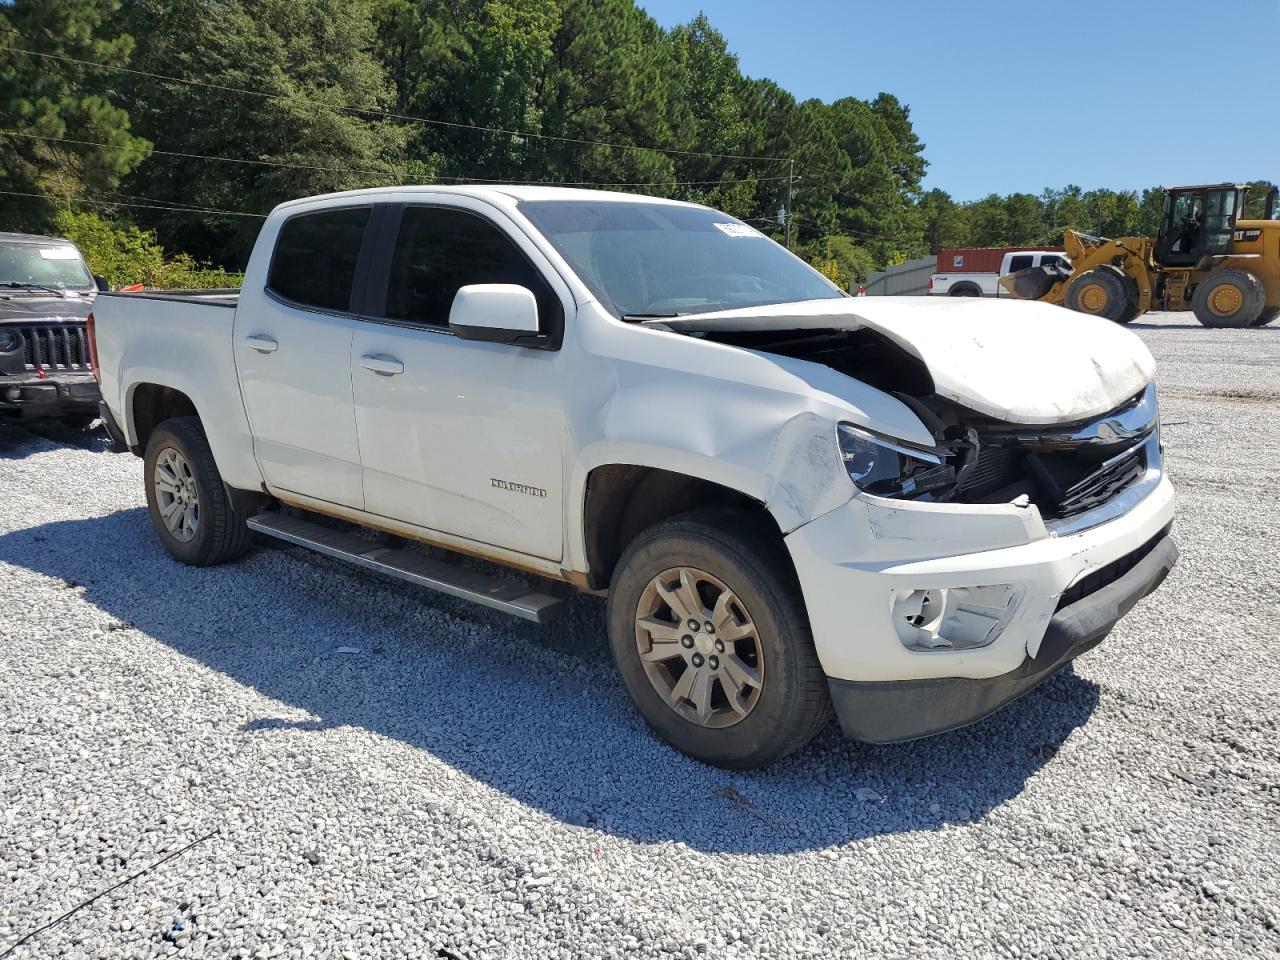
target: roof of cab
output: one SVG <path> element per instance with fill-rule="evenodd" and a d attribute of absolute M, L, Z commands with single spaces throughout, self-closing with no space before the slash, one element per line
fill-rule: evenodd
<path fill-rule="evenodd" d="M 640 202 L 687 206 L 698 206 L 686 202 L 640 194 L 610 190 L 573 188 L 547 185 L 489 184 L 433 185 L 429 184 L 373 188 L 339 192 L 296 199 L 282 203 L 275 209 L 286 209 L 316 201 L 340 198 L 374 200 L 391 196 L 417 193 L 438 195 L 449 194 L 487 200 L 502 206 L 511 206 L 521 201 L 551 201 Z"/>

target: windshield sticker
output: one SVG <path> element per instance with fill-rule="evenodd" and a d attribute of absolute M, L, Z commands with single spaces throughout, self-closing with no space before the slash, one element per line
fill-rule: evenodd
<path fill-rule="evenodd" d="M 755 229 L 745 224 L 724 222 L 715 222 L 714 226 L 728 236 L 738 238 L 763 237 L 764 235 Z"/>
<path fill-rule="evenodd" d="M 78 251 L 73 247 L 41 247 L 40 250 L 41 257 L 46 260 L 79 260 Z"/>

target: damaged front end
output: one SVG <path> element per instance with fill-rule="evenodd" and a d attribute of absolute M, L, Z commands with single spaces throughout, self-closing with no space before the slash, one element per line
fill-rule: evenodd
<path fill-rule="evenodd" d="M 910 444 L 860 425 L 840 424 L 837 434 L 841 455 L 851 478 L 860 490 L 878 497 L 945 503 L 1035 505 L 1049 528 L 1064 531 L 1087 528 L 1092 523 L 1077 520 L 1087 514 L 1098 523 L 1106 519 L 1091 513 L 1142 481 L 1158 477 L 1161 469 L 1158 410 L 1154 380 L 1103 415 L 1052 424 L 1018 424 L 979 413 L 935 392 L 929 371 L 919 359 L 871 330 L 808 332 L 785 337 L 740 333 L 712 335 L 735 344 L 820 363 L 890 394 L 910 408 L 935 439 L 931 447 Z"/>
<path fill-rule="evenodd" d="M 935 397 L 919 398 L 896 394 L 920 416 L 939 442 L 932 450 L 907 448 L 848 424 L 838 430 L 842 454 L 857 487 L 873 495 L 938 502 L 1035 504 L 1046 522 L 1064 521 L 1096 509 L 1159 466 L 1158 409 L 1153 383 L 1108 415 L 1082 422 L 1048 427 L 1011 424 L 982 417 Z"/>

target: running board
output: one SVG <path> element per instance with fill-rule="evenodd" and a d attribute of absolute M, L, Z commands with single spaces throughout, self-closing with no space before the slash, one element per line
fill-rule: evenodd
<path fill-rule="evenodd" d="M 467 569 L 403 549 L 385 547 L 356 535 L 281 513 L 263 513 L 247 519 L 247 526 L 252 530 L 363 568 L 539 623 L 548 622 L 559 610 L 561 599 L 549 595 L 530 591 L 527 585 Z"/>

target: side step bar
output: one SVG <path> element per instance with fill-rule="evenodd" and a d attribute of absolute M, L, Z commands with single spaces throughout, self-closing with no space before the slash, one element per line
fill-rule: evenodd
<path fill-rule="evenodd" d="M 280 513 L 262 513 L 248 519 L 247 525 L 252 530 L 357 566 L 539 623 L 548 622 L 559 610 L 561 599 L 549 595 L 530 591 L 527 585 L 459 567 L 450 563 L 425 557 L 408 550 L 381 546 L 357 535 Z"/>

